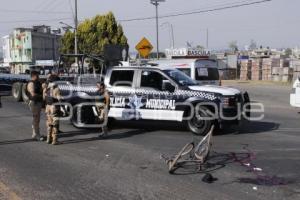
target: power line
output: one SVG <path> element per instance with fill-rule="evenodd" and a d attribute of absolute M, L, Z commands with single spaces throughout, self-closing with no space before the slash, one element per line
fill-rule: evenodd
<path fill-rule="evenodd" d="M 74 10 L 72 4 L 71 0 L 68 0 L 68 2 L 70 9 L 72 13 L 73 18 L 75 18 Z"/>
<path fill-rule="evenodd" d="M 0 21 L 0 23 L 19 23 L 34 22 L 50 22 L 54 21 L 69 20 L 73 18 L 57 18 L 55 19 L 40 19 L 26 20 L 22 20 L 6 21 Z"/>
<path fill-rule="evenodd" d="M 33 7 L 33 10 L 43 10 L 41 9 L 44 5 L 45 6 L 46 3 L 48 3 L 48 0 L 43 0 L 45 1 L 40 0 L 38 5 L 37 3 L 35 7 Z"/>
<path fill-rule="evenodd" d="M 176 17 L 180 16 L 196 14 L 203 13 L 211 12 L 216 11 L 224 10 L 228 9 L 242 7 L 257 4 L 264 3 L 273 0 L 261 0 L 263 1 L 258 1 L 254 2 L 244 3 L 236 5 L 228 6 L 222 6 L 224 7 L 210 9 L 202 10 L 187 12 L 180 13 L 176 14 L 170 14 L 161 16 L 158 18 L 165 18 Z M 155 17 L 145 17 L 141 18 L 135 18 L 131 19 L 119 20 L 119 22 L 126 22 L 137 21 L 141 21 L 155 19 Z"/>
<path fill-rule="evenodd" d="M 44 9 L 42 10 L 57 10 L 57 8 L 59 8 L 64 7 L 59 0 L 51 0 L 50 2 L 52 3 L 47 7 Z"/>
<path fill-rule="evenodd" d="M 193 12 L 205 9 L 209 9 L 223 6 L 227 6 L 239 4 L 250 3 L 251 1 L 254 2 L 252 1 L 256 1 L 258 0 L 245 0 L 241 1 L 241 0 L 239 1 L 223 1 L 218 4 L 213 4 L 203 7 L 200 9 L 196 9 L 185 11 L 186 12 Z M 183 13 L 181 12 L 172 12 L 174 13 L 169 13 L 172 14 Z"/>
<path fill-rule="evenodd" d="M 56 0 L 49 0 L 51 1 L 47 0 L 46 1 L 46 2 L 41 8 L 41 10 L 51 10 L 51 6 L 53 6 L 53 4 L 54 4 L 58 1 Z"/>
<path fill-rule="evenodd" d="M 14 10 L 4 9 L 0 9 L 0 12 L 13 13 L 32 13 L 39 14 L 43 13 L 50 14 L 68 14 L 71 12 L 61 11 L 52 11 L 36 10 Z"/>
<path fill-rule="evenodd" d="M 252 2 L 239 4 L 235 5 L 219 7 L 220 8 L 215 8 L 203 10 L 189 12 L 185 12 L 176 14 L 169 14 L 158 17 L 162 19 L 164 18 L 167 18 L 183 16 L 196 14 L 205 13 L 216 11 L 224 10 L 229 9 L 236 8 L 253 5 L 255 4 L 259 4 L 271 1 L 273 0 L 260 0 L 262 1 L 258 1 Z M 153 16 L 151 17 L 134 18 L 130 19 L 118 20 L 120 22 L 127 22 L 138 21 L 142 21 L 149 20 L 157 18 Z"/>

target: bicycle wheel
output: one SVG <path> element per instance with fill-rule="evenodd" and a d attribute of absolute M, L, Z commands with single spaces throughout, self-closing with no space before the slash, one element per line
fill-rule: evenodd
<path fill-rule="evenodd" d="M 168 163 L 169 169 L 169 173 L 174 173 L 174 172 L 177 168 L 176 169 L 176 165 L 178 161 L 181 157 L 186 155 L 190 153 L 194 148 L 194 143 L 189 143 L 185 145 L 179 152 L 175 157 L 174 159 L 169 161 Z"/>

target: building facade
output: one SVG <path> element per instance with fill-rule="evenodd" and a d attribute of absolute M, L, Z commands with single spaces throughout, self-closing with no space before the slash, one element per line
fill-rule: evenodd
<path fill-rule="evenodd" d="M 8 40 L 6 39 L 6 47 L 3 47 L 6 49 L 7 57 L 12 73 L 25 73 L 29 68 L 29 66 L 36 64 L 36 61 L 45 60 L 49 60 L 56 61 L 59 59 L 60 35 L 54 34 L 51 32 L 51 28 L 48 26 L 35 26 L 32 28 L 17 28 L 9 35 Z"/>

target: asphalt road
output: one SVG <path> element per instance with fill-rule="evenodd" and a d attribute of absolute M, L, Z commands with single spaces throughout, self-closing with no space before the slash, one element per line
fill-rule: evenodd
<path fill-rule="evenodd" d="M 290 88 L 286 86 L 244 84 L 240 83 L 236 86 L 244 90 L 248 90 L 253 101 L 262 102 L 265 106 L 265 118 L 261 121 L 245 124 L 239 128 L 239 132 L 228 130 L 213 136 L 213 149 L 209 161 L 212 165 L 206 168 L 217 180 L 211 184 L 202 182 L 203 173 L 198 173 L 194 165 L 178 170 L 175 175 L 169 175 L 165 162 L 160 158 L 160 154 L 173 155 L 188 142 L 202 139 L 192 135 L 183 127 L 176 124 L 163 122 L 127 123 L 119 123 L 115 125 L 108 138 L 104 140 L 97 139 L 97 130 L 77 130 L 67 123 L 62 123 L 61 128 L 64 132 L 60 136 L 61 145 L 56 146 L 48 145 L 43 142 L 32 142 L 31 137 L 31 118 L 29 110 L 25 104 L 15 102 L 10 98 L 3 98 L 3 107 L 0 112 L 0 199 L 64 199 L 68 200 L 75 199 L 175 199 L 252 199 L 300 199 L 300 115 L 297 110 L 289 106 L 289 98 Z M 41 129 L 45 132 L 44 122 Z M 250 170 L 255 166 L 257 171 Z"/>

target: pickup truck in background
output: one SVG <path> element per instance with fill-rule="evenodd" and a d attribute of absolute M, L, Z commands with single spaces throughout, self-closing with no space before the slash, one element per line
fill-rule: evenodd
<path fill-rule="evenodd" d="M 221 85 L 220 77 L 218 68 L 217 61 L 212 59 L 164 59 L 166 60 L 161 59 L 163 60 L 153 61 L 149 62 L 150 65 L 156 65 L 160 67 L 167 66 L 172 67 L 179 70 L 183 72 L 194 80 L 196 80 L 199 84 L 204 85 L 214 85 L 218 86 Z"/>

